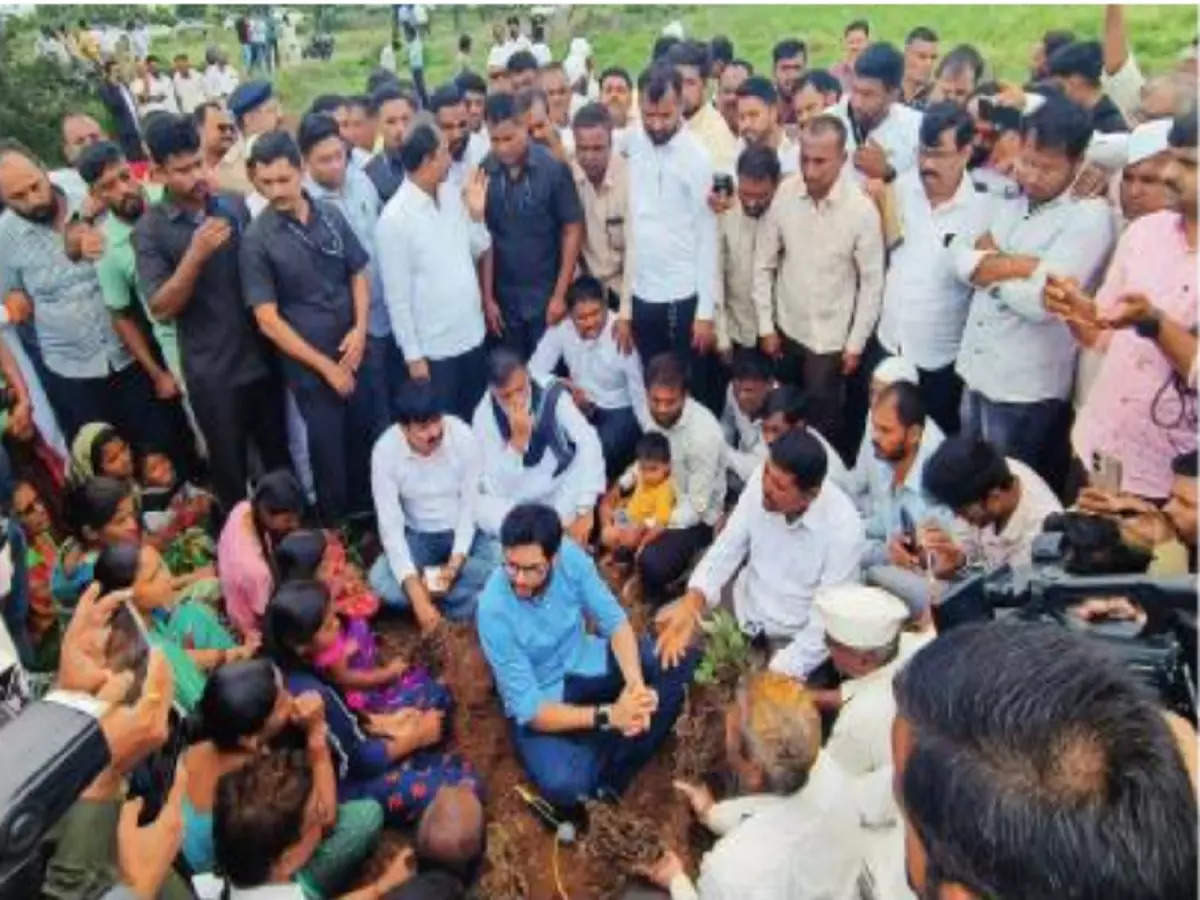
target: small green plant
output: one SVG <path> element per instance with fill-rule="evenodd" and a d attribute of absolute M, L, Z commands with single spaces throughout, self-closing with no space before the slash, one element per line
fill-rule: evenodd
<path fill-rule="evenodd" d="M 194 527 L 186 530 L 171 542 L 163 553 L 164 560 L 171 573 L 176 576 L 190 573 L 212 563 L 216 556 L 216 547 L 211 537 L 200 528 Z"/>
<path fill-rule="evenodd" d="M 734 616 L 726 610 L 717 610 L 710 618 L 701 621 L 701 627 L 706 635 L 706 644 L 703 656 L 695 671 L 694 680 L 700 684 L 720 686 L 729 689 L 733 688 L 742 674 L 749 670 L 752 664 L 751 642 L 741 630 Z"/>

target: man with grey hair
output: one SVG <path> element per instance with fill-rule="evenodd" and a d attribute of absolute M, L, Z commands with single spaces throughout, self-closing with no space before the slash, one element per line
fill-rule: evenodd
<path fill-rule="evenodd" d="M 776 672 L 758 672 L 747 678 L 727 713 L 726 761 L 742 795 L 717 803 L 705 786 L 677 781 L 674 786 L 685 795 L 696 817 L 720 839 L 701 861 L 698 881 L 694 886 L 674 851 L 668 851 L 657 863 L 640 869 L 640 874 L 675 898 L 800 898 L 855 897 L 867 849 L 854 796 L 854 784 L 837 760 L 820 748 L 821 729 L 818 711 L 803 684 Z"/>

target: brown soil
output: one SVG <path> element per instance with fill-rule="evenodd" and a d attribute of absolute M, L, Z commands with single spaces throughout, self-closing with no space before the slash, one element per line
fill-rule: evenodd
<path fill-rule="evenodd" d="M 629 880 L 624 868 L 631 862 L 643 862 L 662 846 L 677 850 L 690 872 L 712 840 L 696 825 L 684 799 L 671 786 L 680 768 L 677 737 L 670 737 L 662 750 L 639 774 L 617 807 L 593 810 L 600 836 L 594 839 L 592 826 L 577 844 L 559 846 L 555 861 L 554 834 L 526 805 L 514 787 L 532 788 L 516 757 L 505 718 L 472 626 L 442 625 L 432 636 L 420 638 L 409 619 L 376 622 L 386 656 L 399 655 L 429 667 L 451 687 L 457 702 L 447 749 L 466 757 L 482 776 L 487 789 L 488 862 L 473 895 L 490 900 L 559 900 L 564 897 L 583 900 L 615 896 Z M 683 760 L 698 779 L 713 773 L 723 745 L 723 726 L 707 689 L 699 689 L 688 705 L 702 708 L 700 729 L 681 723 L 689 750 Z M 649 619 L 635 590 L 621 598 L 641 627 Z M 400 834 L 387 834 L 379 856 L 391 853 L 406 840 Z"/>

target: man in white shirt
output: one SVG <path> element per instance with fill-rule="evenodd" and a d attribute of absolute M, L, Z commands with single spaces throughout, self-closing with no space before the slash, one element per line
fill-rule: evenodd
<path fill-rule="evenodd" d="M 912 169 L 916 162 L 921 114 L 900 102 L 900 90 L 904 67 L 903 55 L 889 43 L 874 43 L 861 53 L 855 62 L 853 83 L 846 95 L 830 112 L 847 126 L 851 154 L 845 165 L 859 183 L 869 179 L 890 183 L 898 175 Z"/>
<path fill-rule="evenodd" d="M 663 352 L 672 352 L 695 365 L 699 354 L 709 354 L 714 344 L 713 310 L 717 279 L 716 252 L 717 220 L 706 201 L 712 185 L 712 166 L 705 152 L 690 132 L 681 127 L 681 79 L 676 67 L 657 63 L 640 76 L 641 128 L 631 131 L 628 141 L 630 195 L 627 226 L 626 270 L 631 281 L 631 302 L 621 310 L 617 337 L 626 352 L 635 344 L 642 359 L 648 361 Z M 703 399 L 718 409 L 719 391 Z"/>
<path fill-rule="evenodd" d="M 130 30 L 129 36 L 132 52 L 136 60 L 148 60 L 148 56 L 150 41 L 150 34 L 149 29 L 144 21 L 138 21 L 135 27 Z"/>
<path fill-rule="evenodd" d="M 475 508 L 478 528 L 492 538 L 499 534 L 501 521 L 516 504 L 542 503 L 556 510 L 568 535 L 581 547 L 587 546 L 594 523 L 594 508 L 605 487 L 604 458 L 596 432 L 576 407 L 566 387 L 555 383 L 544 385 L 530 376 L 519 356 L 509 349 L 501 346 L 488 355 L 486 367 L 489 388 L 474 413 L 472 426 L 484 466 Z"/>
<path fill-rule="evenodd" d="M 690 637 L 697 615 L 720 604 L 725 586 L 732 581 L 733 608 L 741 630 L 751 635 L 764 634 L 774 651 L 769 668 L 803 680 L 826 658 L 822 621 L 812 608 L 813 595 L 820 586 L 859 580 L 866 535 L 860 517 L 848 497 L 827 478 L 827 456 L 818 439 L 796 428 L 772 442 L 765 465 L 753 473 L 724 527 L 693 572 L 685 595 L 660 614 L 660 644 Z"/>
<path fill-rule="evenodd" d="M 827 458 L 826 477 L 845 492 L 853 502 L 856 494 L 855 482 L 840 456 L 826 438 L 808 423 L 809 415 L 809 402 L 806 394 L 794 385 L 780 385 L 769 392 L 764 403 L 758 428 L 761 434 L 761 441 L 751 446 L 751 456 L 757 460 L 757 468 L 767 459 L 769 446 L 782 435 L 793 430 L 803 431 L 817 440 L 825 451 Z"/>
<path fill-rule="evenodd" d="M 198 71 L 190 69 L 190 62 L 186 53 L 179 53 L 174 58 L 174 68 L 173 83 L 179 106 L 180 112 L 190 115 L 194 113 L 195 109 L 208 99 L 203 76 Z"/>
<path fill-rule="evenodd" d="M 238 85 L 239 81 L 238 73 L 228 62 L 224 52 L 217 51 L 205 69 L 204 78 L 205 91 L 208 99 L 225 103 Z"/>
<path fill-rule="evenodd" d="M 705 785 L 677 782 L 698 820 L 719 838 L 701 861 L 698 882 L 693 884 L 673 849 L 640 873 L 676 900 L 844 900 L 872 895 L 862 893 L 863 860 L 869 843 L 862 827 L 857 785 L 834 757 L 820 748 L 821 718 L 804 686 L 775 672 L 757 672 L 747 680 L 728 710 L 727 764 L 741 794 L 717 803 Z"/>
<path fill-rule="evenodd" d="M 393 332 L 407 362 L 409 377 L 430 381 L 445 410 L 465 419 L 471 415 L 484 392 L 484 322 L 480 281 L 490 253 L 490 239 L 485 227 L 470 220 L 462 204 L 459 188 L 447 181 L 451 159 L 446 138 L 430 120 L 413 125 L 399 152 L 408 175 L 382 211 L 376 230 L 384 292 Z"/>
<path fill-rule="evenodd" d="M 688 395 L 686 371 L 682 362 L 673 354 L 663 354 L 648 361 L 645 377 L 647 408 L 649 413 L 648 430 L 667 436 L 671 453 L 671 479 L 675 495 L 675 504 L 666 528 L 659 536 L 645 545 L 638 559 L 638 570 L 644 595 L 651 604 L 660 605 L 678 593 L 677 583 L 685 575 L 694 556 L 711 542 L 714 527 L 721 515 L 727 485 L 724 436 L 718 421 L 708 409 Z"/>
<path fill-rule="evenodd" d="M 954 369 L 972 290 L 957 277 L 948 244 L 960 233 L 976 233 L 987 226 L 992 208 L 991 195 L 976 188 L 966 173 L 974 135 L 974 122 L 966 110 L 946 101 L 930 106 L 923 115 L 918 167 L 896 178 L 895 193 L 905 240 L 891 252 L 885 280 L 882 310 L 877 332 L 878 342 L 889 355 L 905 357 L 917 366 L 922 397 L 929 414 L 946 434 L 958 433 L 962 382 Z"/>
<path fill-rule="evenodd" d="M 574 281 L 566 294 L 568 317 L 546 330 L 529 362 L 529 372 L 539 382 L 549 382 L 560 361 L 564 362 L 569 376 L 561 380 L 570 392 L 576 406 L 597 432 L 605 459 L 606 478 L 610 481 L 621 474 L 633 460 L 635 446 L 643 428 L 649 425 L 641 363 L 636 352 L 624 355 L 616 345 L 603 287 L 597 279 L 582 275 Z"/>
<path fill-rule="evenodd" d="M 435 89 L 429 100 L 429 111 L 434 115 L 439 129 L 446 139 L 451 160 L 447 178 L 448 184 L 461 191 L 469 175 L 488 153 L 488 143 L 482 135 L 470 130 L 464 95 L 454 82 L 449 82 Z"/>
<path fill-rule="evenodd" d="M 1038 474 L 1019 460 L 1003 458 L 992 445 L 977 438 L 957 436 L 943 442 L 925 464 L 922 478 L 925 491 L 950 510 L 970 528 L 958 529 L 954 535 L 937 528 L 928 528 L 922 538 L 934 556 L 934 572 L 941 578 L 954 578 L 965 566 L 980 567 L 990 572 L 1004 565 L 1020 568 L 1032 565 L 1032 546 L 1035 537 L 1043 532 L 1043 523 L 1048 516 L 1062 511 L 1062 504 Z"/>
<path fill-rule="evenodd" d="M 1086 111 L 1060 98 L 1051 98 L 1023 121 L 1021 159 L 1017 169 L 1024 193 L 997 203 L 988 230 L 981 234 L 960 233 L 950 244 L 958 277 L 973 290 L 956 369 L 966 388 L 961 411 L 963 432 L 990 441 L 1003 456 L 1016 457 L 1037 470 L 1053 488 L 1065 477 L 1069 399 L 1076 363 L 1076 345 L 1066 324 L 1045 309 L 1041 296 L 1049 280 L 1073 279 L 1087 290 L 1099 276 L 1115 239 L 1113 222 L 1104 199 L 1078 199 L 1071 192 L 1093 130 Z"/>
<path fill-rule="evenodd" d="M 176 113 L 180 111 L 176 98 L 174 83 L 171 76 L 159 71 L 159 59 L 153 55 L 146 57 L 144 76 L 135 79 L 129 87 L 137 103 L 139 119 L 144 119 L 147 114 L 158 111 Z"/>
<path fill-rule="evenodd" d="M 825 114 L 809 122 L 801 136 L 801 174 L 784 180 L 776 192 L 755 248 L 754 298 L 758 309 L 770 307 L 772 290 L 775 296 L 775 330 L 762 336 L 760 343 L 766 353 L 780 361 L 776 369 L 780 380 L 801 385 L 811 395 L 813 424 L 838 444 L 842 439 L 845 380 L 857 371 L 868 339 L 875 325 L 882 296 L 884 251 L 880 218 L 875 206 L 845 172 L 847 128 L 839 118 Z"/>
<path fill-rule="evenodd" d="M 774 86 L 769 79 L 761 76 L 752 76 L 741 83 L 736 92 L 738 124 L 738 137 L 736 149 L 738 157 L 747 146 L 763 146 L 777 152 L 781 175 L 785 177 L 799 171 L 799 147 L 788 138 L 779 122 L 778 113 L 778 95 Z"/>
<path fill-rule="evenodd" d="M 474 502 L 481 474 L 481 452 L 470 427 L 457 416 L 442 414 L 438 396 L 428 381 L 409 380 L 397 390 L 394 404 L 396 422 L 376 441 L 371 458 L 371 487 L 383 551 L 369 572 L 370 586 L 389 607 L 411 609 L 422 630 L 430 630 L 444 614 L 454 620 L 472 620 L 477 596 L 498 561 L 490 542 L 476 531 Z"/>

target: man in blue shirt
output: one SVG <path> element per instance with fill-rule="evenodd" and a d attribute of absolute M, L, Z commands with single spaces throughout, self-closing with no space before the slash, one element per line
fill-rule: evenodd
<path fill-rule="evenodd" d="M 509 512 L 499 530 L 505 563 L 492 574 L 479 600 L 477 619 L 479 636 L 512 727 L 514 742 L 527 772 L 545 798 L 560 807 L 571 807 L 590 797 L 620 794 L 664 739 L 679 714 L 696 659 L 693 652 L 679 665 L 664 671 L 656 658 L 649 638 L 637 639 L 626 615 L 584 551 L 564 537 L 558 514 L 548 506 L 524 503 Z"/>

